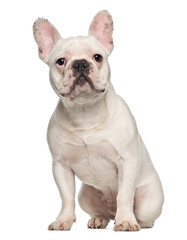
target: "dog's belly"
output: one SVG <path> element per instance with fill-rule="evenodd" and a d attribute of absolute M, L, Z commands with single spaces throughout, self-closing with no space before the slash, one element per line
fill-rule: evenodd
<path fill-rule="evenodd" d="M 108 188 L 111 190 L 116 190 L 118 182 L 117 175 L 117 170 L 114 163 L 118 159 L 118 154 L 110 143 L 106 140 L 103 140 L 93 144 L 88 144 L 84 143 L 84 144 L 77 145 L 70 143 L 65 142 L 63 149 L 63 158 L 66 162 L 72 169 L 80 180 L 86 184 L 90 185 L 98 189 L 103 191 Z"/>

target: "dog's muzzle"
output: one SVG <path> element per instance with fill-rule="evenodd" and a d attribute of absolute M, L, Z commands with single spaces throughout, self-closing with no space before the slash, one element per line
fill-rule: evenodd
<path fill-rule="evenodd" d="M 92 89 L 94 89 L 94 85 L 92 81 L 89 76 L 90 69 L 90 65 L 88 61 L 84 59 L 80 60 L 76 60 L 72 63 L 73 73 L 74 77 L 75 75 L 75 80 L 73 86 L 74 89 L 76 85 L 79 85 L 81 87 L 87 83 L 89 84 Z"/>
<path fill-rule="evenodd" d="M 105 92 L 105 89 L 98 90 L 96 89 L 95 88 L 94 84 L 92 80 L 89 76 L 89 73 L 91 68 L 89 63 L 86 59 L 82 59 L 80 60 L 75 60 L 72 64 L 73 75 L 75 78 L 75 79 L 71 87 L 69 94 L 75 89 L 76 85 L 82 87 L 87 83 L 89 84 L 91 88 L 99 92 Z M 61 93 L 59 94 L 64 97 L 68 94 L 63 93 Z"/>

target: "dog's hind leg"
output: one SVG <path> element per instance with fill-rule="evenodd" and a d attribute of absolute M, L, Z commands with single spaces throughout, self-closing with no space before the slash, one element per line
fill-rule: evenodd
<path fill-rule="evenodd" d="M 155 221 L 160 215 L 162 210 L 162 206 L 164 201 L 164 198 L 162 188 L 160 181 L 157 178 L 156 180 L 144 186 L 142 186 L 136 189 L 135 197 L 134 202 L 134 212 L 137 220 L 141 228 L 149 228 L 153 227 Z"/>
<path fill-rule="evenodd" d="M 109 211 L 109 210 L 103 199 L 103 196 L 101 192 L 97 190 L 93 187 L 85 184 L 82 184 L 82 186 L 80 190 L 78 198 L 80 206 L 83 210 L 91 216 L 91 218 L 88 222 L 88 228 L 106 228 L 111 218 L 112 220 L 113 218 L 113 217 Z"/>

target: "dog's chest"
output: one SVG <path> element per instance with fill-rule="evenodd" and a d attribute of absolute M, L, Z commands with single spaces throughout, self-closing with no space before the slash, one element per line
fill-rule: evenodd
<path fill-rule="evenodd" d="M 115 149 L 110 142 L 105 139 L 99 141 L 95 142 L 87 140 L 88 141 L 82 140 L 82 144 L 78 144 L 65 142 L 63 145 L 63 159 L 73 170 L 80 180 L 88 184 L 95 186 L 111 186 L 116 184 L 117 178 L 117 170 L 114 163 L 117 159 L 118 155 Z"/>

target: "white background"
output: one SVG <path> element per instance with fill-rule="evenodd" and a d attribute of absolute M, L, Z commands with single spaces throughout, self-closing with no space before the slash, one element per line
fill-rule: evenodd
<path fill-rule="evenodd" d="M 0 238 L 5 240 L 10 239 L 50 239 L 85 238 L 145 239 L 184 239 L 187 235 L 186 225 L 187 203 L 186 185 L 187 181 L 187 92 L 187 6 L 186 1 L 178 0 L 137 1 L 81 0 L 72 1 L 42 0 L 27 1 L 23 0 L 8 0 L 0 2 L 0 145 Z M 113 224 L 112 221 L 106 230 L 88 230 L 86 226 L 89 217 L 79 208 L 78 203 L 76 209 L 77 221 L 70 232 L 55 232 L 47 231 L 48 225 L 55 220 L 61 205 L 59 194 L 52 177 L 51 164 L 51 159 L 46 140 L 46 131 L 49 119 L 55 107 L 58 100 L 49 83 L 48 74 L 48 67 L 40 61 L 37 55 L 37 47 L 32 34 L 32 23 L 39 17 L 48 18 L 57 28 L 63 37 L 86 35 L 91 21 L 96 12 L 105 8 L 113 14 L 114 24 L 114 40 L 115 48 L 110 58 L 113 84 L 116 90 L 128 103 L 136 119 L 139 130 L 144 140 L 163 183 L 165 195 L 165 202 L 162 214 L 153 228 L 134 233 L 123 232 L 117 233 L 112 230 Z M 77 189 L 81 186 L 77 180 Z"/>

